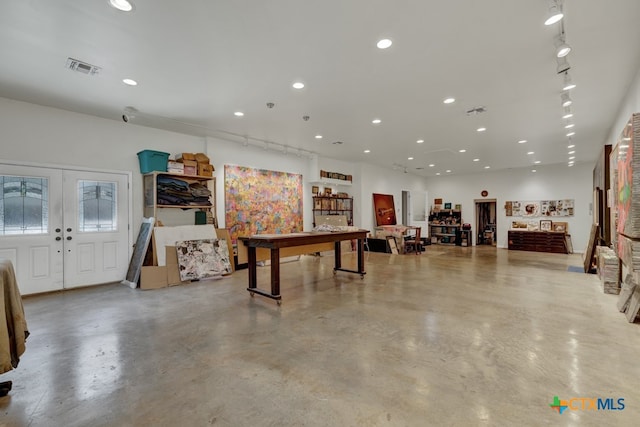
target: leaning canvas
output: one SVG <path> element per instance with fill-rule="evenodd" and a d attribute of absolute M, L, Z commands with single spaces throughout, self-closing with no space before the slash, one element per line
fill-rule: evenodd
<path fill-rule="evenodd" d="M 193 240 L 177 242 L 176 247 L 181 281 L 219 277 L 225 274 L 230 274 L 232 271 L 228 248 L 226 241 L 221 239 L 205 239 L 201 240 Z"/>

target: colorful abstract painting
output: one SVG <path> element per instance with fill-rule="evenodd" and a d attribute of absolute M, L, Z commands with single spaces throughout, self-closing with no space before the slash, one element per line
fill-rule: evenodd
<path fill-rule="evenodd" d="M 634 186 L 638 184 L 638 178 L 640 175 L 640 153 L 636 153 L 636 145 L 640 136 L 640 114 L 634 114 L 624 128 L 618 140 L 617 149 L 618 153 L 617 176 L 617 187 L 618 193 L 616 199 L 616 208 L 618 217 L 617 226 L 617 232 L 631 238 L 640 238 L 640 221 L 638 213 L 640 209 L 640 198 L 637 192 L 634 192 Z"/>
<path fill-rule="evenodd" d="M 303 231 L 303 191 L 302 175 L 296 174 L 229 165 L 225 165 L 225 225 L 230 233 L 232 241 L 236 245 L 238 236 L 249 236 L 255 234 L 283 234 Z"/>

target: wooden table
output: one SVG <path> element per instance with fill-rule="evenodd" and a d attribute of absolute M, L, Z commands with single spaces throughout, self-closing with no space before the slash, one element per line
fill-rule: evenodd
<path fill-rule="evenodd" d="M 288 234 L 264 234 L 238 238 L 248 247 L 248 278 L 249 286 L 247 290 L 251 295 L 258 294 L 276 300 L 279 306 L 281 304 L 280 285 L 280 249 L 290 247 L 330 242 L 334 242 L 334 274 L 338 271 L 342 271 L 360 274 L 362 279 L 365 273 L 364 266 L 364 241 L 369 231 L 364 229 L 355 231 L 325 232 L 294 233 Z M 256 248 L 270 248 L 271 262 L 271 293 L 261 290 L 257 286 L 257 271 Z M 346 240 L 357 240 L 357 270 L 349 270 L 341 268 L 341 249 L 340 242 Z"/>

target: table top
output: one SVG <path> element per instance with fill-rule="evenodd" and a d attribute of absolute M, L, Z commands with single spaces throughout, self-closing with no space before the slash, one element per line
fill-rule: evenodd
<path fill-rule="evenodd" d="M 254 235 L 247 237 L 239 237 L 239 240 L 243 241 L 246 246 L 253 247 L 278 248 L 304 245 L 309 244 L 340 241 L 342 240 L 361 239 L 366 237 L 370 230 L 362 230 L 350 231 L 322 232 L 306 232 L 283 234 L 264 234 Z"/>

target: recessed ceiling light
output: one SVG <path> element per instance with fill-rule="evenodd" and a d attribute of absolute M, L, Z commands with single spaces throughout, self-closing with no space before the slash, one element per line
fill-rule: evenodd
<path fill-rule="evenodd" d="M 234 112 L 234 114 L 235 116 L 240 117 L 244 116 L 244 113 L 239 111 L 238 111 Z"/>
<path fill-rule="evenodd" d="M 567 148 L 570 149 L 575 147 L 575 145 L 573 144 L 569 145 L 568 144 Z"/>
<path fill-rule="evenodd" d="M 477 129 L 477 132 L 482 132 L 486 131 L 486 128 L 485 127 L 481 127 Z"/>
<path fill-rule="evenodd" d="M 565 128 L 568 129 L 572 128 L 576 125 L 572 123 L 565 125 Z"/>
<path fill-rule="evenodd" d="M 412 160 L 415 158 L 412 157 L 408 157 L 408 160 Z"/>
<path fill-rule="evenodd" d="M 293 88 L 296 89 L 301 89 L 305 87 L 304 83 L 300 82 L 294 82 L 292 85 Z"/>
<path fill-rule="evenodd" d="M 449 97 L 451 98 L 447 98 L 443 100 L 443 103 L 446 104 L 450 104 L 455 102 L 455 98 Z"/>
<path fill-rule="evenodd" d="M 527 142 L 527 140 L 519 140 L 518 142 L 519 144 L 523 144 Z"/>
<path fill-rule="evenodd" d="M 575 156 L 571 156 L 570 158 L 569 156 L 569 160 L 574 160 L 575 158 Z"/>
<path fill-rule="evenodd" d="M 381 123 L 381 119 L 373 119 L 372 122 L 374 124 L 379 124 Z"/>
<path fill-rule="evenodd" d="M 534 164 L 539 164 L 542 162 L 538 160 L 539 161 L 534 161 Z"/>
<path fill-rule="evenodd" d="M 575 135 L 577 133 L 573 131 L 568 133 L 567 132 L 566 136 L 570 137 Z"/>
<path fill-rule="evenodd" d="M 481 160 L 478 158 L 474 159 L 473 158 L 473 162 L 478 162 Z"/>
<path fill-rule="evenodd" d="M 324 137 L 321 135 L 317 135 L 316 134 L 315 139 L 321 139 Z"/>
<path fill-rule="evenodd" d="M 538 171 L 534 169 L 530 171 L 533 173 L 536 173 Z"/>
<path fill-rule="evenodd" d="M 133 7 L 132 3 L 126 0 L 109 0 L 110 5 L 115 8 L 122 11 L 127 12 L 132 11 Z"/>
<path fill-rule="evenodd" d="M 425 143 L 424 142 L 424 140 L 422 139 L 420 139 L 415 142 L 419 144 Z"/>
<path fill-rule="evenodd" d="M 451 173 L 451 170 L 446 170 L 447 173 Z"/>
<path fill-rule="evenodd" d="M 532 151 L 528 152 L 527 151 L 527 155 L 531 155 L 536 154 Z"/>
<path fill-rule="evenodd" d="M 437 172 L 439 173 L 436 173 L 437 176 L 441 175 L 441 173 Z"/>
<path fill-rule="evenodd" d="M 434 165 L 436 164 L 430 164 L 427 166 L 432 167 L 436 166 Z"/>
<path fill-rule="evenodd" d="M 380 49 L 386 49 L 390 47 L 393 43 L 392 40 L 388 39 L 382 39 L 377 42 L 377 47 Z"/>
<path fill-rule="evenodd" d="M 569 155 L 574 154 L 575 154 L 575 151 L 569 151 L 568 154 L 571 154 Z"/>
<path fill-rule="evenodd" d="M 122 80 L 123 83 L 130 86 L 136 86 L 138 84 L 137 81 L 136 81 L 132 79 L 126 78 Z"/>
<path fill-rule="evenodd" d="M 468 150 L 464 149 L 460 149 L 459 151 L 460 153 L 464 153 Z"/>
<path fill-rule="evenodd" d="M 371 150 L 368 149 L 364 150 L 364 153 L 370 153 L 370 151 Z"/>
<path fill-rule="evenodd" d="M 484 169 L 490 169 L 490 166 L 485 166 Z"/>

